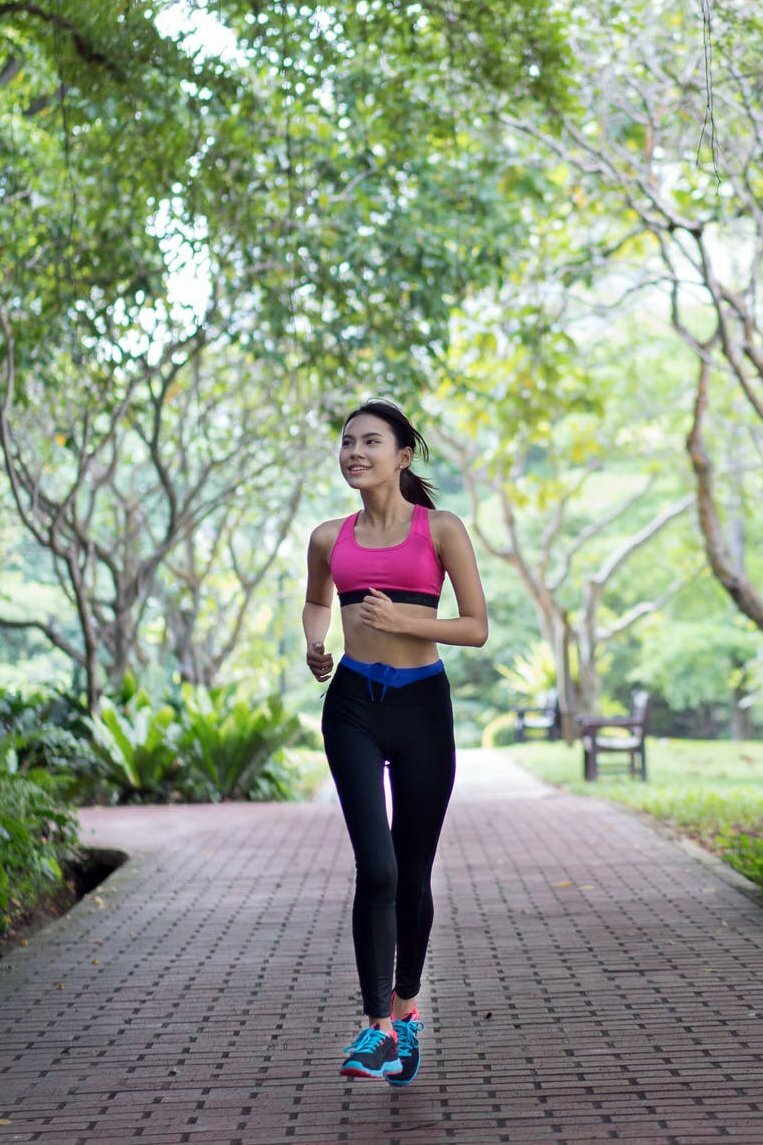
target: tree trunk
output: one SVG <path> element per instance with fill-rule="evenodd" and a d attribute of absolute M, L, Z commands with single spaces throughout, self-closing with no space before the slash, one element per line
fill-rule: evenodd
<path fill-rule="evenodd" d="M 687 439 L 687 448 L 697 481 L 698 517 L 706 553 L 714 574 L 740 610 L 752 620 L 759 629 L 763 631 L 763 601 L 747 577 L 736 570 L 724 538 L 715 498 L 713 465 L 706 451 L 702 434 L 702 423 L 707 408 L 710 365 L 707 358 L 703 358 L 699 367 L 693 425 Z"/>
<path fill-rule="evenodd" d="M 753 738 L 753 734 L 750 708 L 741 706 L 742 702 L 748 697 L 744 688 L 737 686 L 732 691 L 730 707 L 730 717 L 729 738 L 736 741 L 747 740 Z"/>

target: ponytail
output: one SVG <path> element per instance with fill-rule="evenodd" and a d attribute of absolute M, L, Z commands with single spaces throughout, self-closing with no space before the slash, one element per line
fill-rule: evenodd
<path fill-rule="evenodd" d="M 400 489 L 403 496 L 410 503 L 422 505 L 430 509 L 436 508 L 433 496 L 436 490 L 432 483 L 414 473 L 409 466 L 401 470 L 400 479 Z"/>
<path fill-rule="evenodd" d="M 350 414 L 345 421 L 345 428 L 351 419 L 360 414 L 370 414 L 384 420 L 393 430 L 399 448 L 410 448 L 414 456 L 418 453 L 425 462 L 429 459 L 429 452 L 427 443 L 419 431 L 415 429 L 401 409 L 392 402 L 382 399 L 374 399 L 364 403 Z M 434 496 L 436 489 L 432 483 L 413 472 L 409 466 L 400 473 L 400 490 L 403 497 L 410 503 L 419 504 L 431 509 L 435 508 Z"/>

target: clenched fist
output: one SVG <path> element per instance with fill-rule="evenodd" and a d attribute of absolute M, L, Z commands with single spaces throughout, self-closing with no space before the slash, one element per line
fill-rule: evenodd
<path fill-rule="evenodd" d="M 306 662 L 311 672 L 319 682 L 325 682 L 330 676 L 333 670 L 333 658 L 331 654 L 326 652 L 323 643 L 316 642 L 309 645 L 306 654 Z"/>

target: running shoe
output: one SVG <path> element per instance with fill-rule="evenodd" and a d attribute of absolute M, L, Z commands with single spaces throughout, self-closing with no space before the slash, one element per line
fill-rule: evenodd
<path fill-rule="evenodd" d="M 410 1084 L 416 1078 L 420 1064 L 420 1053 L 418 1041 L 418 1033 L 424 1029 L 424 1023 L 419 1020 L 418 1011 L 415 1009 L 403 1019 L 393 1019 L 393 1027 L 397 1035 L 398 1051 L 399 1057 L 402 1064 L 402 1070 L 393 1076 L 388 1077 L 389 1084 L 401 1086 Z"/>
<path fill-rule="evenodd" d="M 403 1067 L 399 1057 L 396 1036 L 385 1033 L 377 1025 L 363 1029 L 353 1042 L 344 1049 L 349 1055 L 342 1065 L 340 1071 L 341 1076 L 381 1078 L 401 1073 Z"/>

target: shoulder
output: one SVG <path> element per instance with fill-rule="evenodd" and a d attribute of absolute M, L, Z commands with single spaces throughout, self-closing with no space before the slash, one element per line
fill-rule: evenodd
<path fill-rule="evenodd" d="M 344 523 L 347 518 L 340 518 L 322 522 L 311 532 L 309 544 L 311 549 L 327 559 Z"/>
<path fill-rule="evenodd" d="M 448 558 L 454 558 L 460 553 L 470 551 L 472 547 L 468 532 L 462 520 L 454 513 L 443 510 L 429 510 L 430 531 L 434 547 L 441 561 L 446 562 Z"/>
<path fill-rule="evenodd" d="M 452 512 L 444 510 L 429 510 L 429 517 L 430 529 L 434 540 L 455 540 L 460 537 L 464 538 L 468 536 L 466 528 L 460 518 Z"/>

